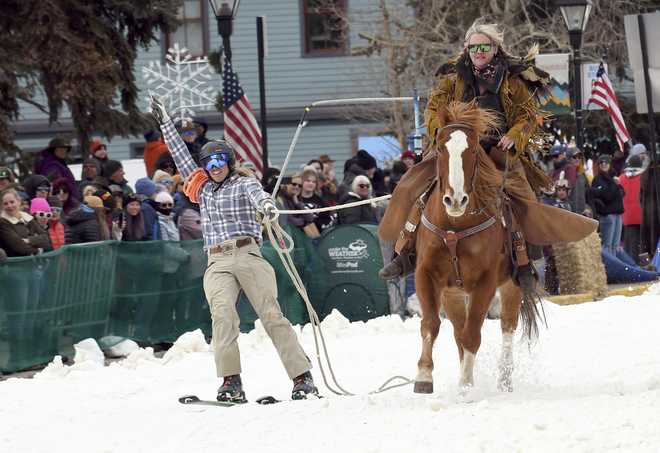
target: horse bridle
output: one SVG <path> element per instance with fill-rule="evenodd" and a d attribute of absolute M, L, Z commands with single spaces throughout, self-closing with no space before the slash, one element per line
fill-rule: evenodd
<path fill-rule="evenodd" d="M 477 225 L 457 232 L 450 230 L 443 230 L 434 224 L 426 217 L 424 212 L 422 212 L 421 221 L 422 225 L 442 239 L 447 247 L 450 254 L 450 258 L 454 274 L 455 283 L 459 288 L 463 288 L 464 283 L 461 275 L 457 253 L 457 245 L 459 240 L 486 230 L 495 224 L 496 220 L 495 216 L 491 216 L 483 222 Z M 463 123 L 450 123 L 439 129 L 436 133 L 448 128 L 472 129 L 470 125 Z M 478 156 L 475 161 L 471 184 L 473 193 L 478 170 Z M 483 213 L 486 209 L 482 208 L 469 214 L 468 215 Z M 437 157 L 438 151 L 437 146 L 433 153 Z"/>

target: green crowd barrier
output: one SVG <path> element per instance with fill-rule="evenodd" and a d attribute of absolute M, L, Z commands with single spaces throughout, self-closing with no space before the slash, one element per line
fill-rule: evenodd
<path fill-rule="evenodd" d="M 183 333 L 199 328 L 210 337 L 211 321 L 201 282 L 208 262 L 200 241 L 168 242 L 163 241 L 135 242 L 106 241 L 87 244 L 69 245 L 42 255 L 9 259 L 0 268 L 0 371 L 8 373 L 49 362 L 55 354 L 72 355 L 74 343 L 89 337 L 98 339 L 109 335 L 130 338 L 142 343 L 172 342 Z M 374 226 L 351 226 L 337 226 L 313 241 L 297 228 L 285 227 L 294 240 L 293 261 L 304 282 L 313 305 L 322 319 L 336 308 L 351 321 L 364 320 L 389 313 L 386 285 L 376 276 L 383 262 Z M 305 306 L 272 245 L 267 240 L 262 247 L 262 254 L 274 267 L 278 284 L 278 300 L 285 316 L 295 325 L 309 322 Z M 241 322 L 241 332 L 252 330 L 257 317 L 246 297 L 242 293 L 237 306 Z"/>

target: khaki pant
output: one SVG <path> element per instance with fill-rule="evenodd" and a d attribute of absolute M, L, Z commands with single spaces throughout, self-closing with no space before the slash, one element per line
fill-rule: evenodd
<path fill-rule="evenodd" d="M 240 353 L 237 341 L 239 334 L 239 318 L 236 308 L 240 289 L 244 291 L 275 347 L 288 374 L 291 379 L 311 369 L 311 365 L 300 344 L 290 323 L 283 315 L 277 300 L 277 285 L 273 268 L 261 255 L 259 247 L 255 243 L 223 253 L 209 254 L 208 267 L 204 276 L 204 289 L 212 317 L 212 340 L 214 349 L 217 377 L 223 377 L 241 373 Z M 234 242 L 235 238 L 222 244 Z"/>

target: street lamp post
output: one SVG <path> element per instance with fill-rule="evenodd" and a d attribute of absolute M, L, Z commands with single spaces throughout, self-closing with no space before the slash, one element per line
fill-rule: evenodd
<path fill-rule="evenodd" d="M 582 43 L 582 35 L 586 27 L 592 6 L 592 0 L 556 0 L 554 4 L 559 7 L 569 33 L 569 38 L 573 53 L 574 77 L 574 96 L 576 131 L 576 144 L 579 149 L 583 150 L 582 124 L 582 103 L 581 58 L 580 50 Z"/>
<path fill-rule="evenodd" d="M 222 39 L 222 48 L 227 59 L 231 61 L 231 52 L 230 39 L 233 29 L 233 21 L 237 13 L 240 1 L 241 0 L 233 0 L 229 2 L 218 0 L 209 0 L 212 10 L 217 21 L 218 32 Z"/>

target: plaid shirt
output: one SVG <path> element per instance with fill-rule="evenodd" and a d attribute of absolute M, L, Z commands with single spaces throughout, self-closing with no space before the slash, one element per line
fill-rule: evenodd
<path fill-rule="evenodd" d="M 231 173 L 220 185 L 210 180 L 201 188 L 199 200 L 204 247 L 206 250 L 234 237 L 247 236 L 254 238 L 257 242 L 261 244 L 261 226 L 256 218 L 257 210 L 262 210 L 264 202 L 270 198 L 269 194 L 263 190 L 261 185 L 255 178 L 239 176 Z M 182 176 L 186 179 L 197 167 L 184 142 L 177 132 L 172 122 L 168 121 L 161 125 L 164 139 Z"/>

